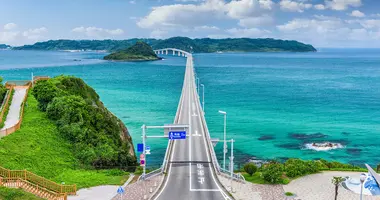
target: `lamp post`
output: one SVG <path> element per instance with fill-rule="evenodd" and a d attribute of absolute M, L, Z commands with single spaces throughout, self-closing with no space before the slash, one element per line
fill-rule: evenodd
<path fill-rule="evenodd" d="M 205 89 L 204 84 L 201 84 L 203 93 L 202 96 L 202 101 L 203 113 L 205 109 L 205 96 L 204 98 L 205 93 Z"/>
<path fill-rule="evenodd" d="M 226 142 L 226 117 L 227 113 L 224 111 L 219 110 L 219 113 L 224 115 L 224 138 L 223 142 L 224 140 L 223 153 L 223 169 L 227 169 L 225 168 L 226 160 L 227 147 Z"/>
<path fill-rule="evenodd" d="M 360 175 L 361 189 L 360 196 L 360 200 L 362 200 L 363 190 L 363 184 L 367 176 L 365 176 L 367 175 L 363 173 Z"/>
<path fill-rule="evenodd" d="M 200 81 L 198 77 L 196 78 L 197 80 L 197 91 L 199 97 L 199 89 Z"/>

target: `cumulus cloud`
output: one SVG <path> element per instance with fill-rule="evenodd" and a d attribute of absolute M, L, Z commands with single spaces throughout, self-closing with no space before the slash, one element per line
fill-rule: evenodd
<path fill-rule="evenodd" d="M 274 20 L 272 16 L 265 14 L 264 15 L 256 17 L 245 18 L 240 20 L 238 24 L 243 27 L 248 27 L 246 28 L 253 27 L 268 25 L 273 24 Z"/>
<path fill-rule="evenodd" d="M 28 39 L 37 41 L 38 40 L 42 39 L 43 38 L 43 34 L 48 32 L 47 28 L 43 27 L 39 28 L 33 29 L 29 29 L 29 30 L 23 32 L 22 35 Z"/>
<path fill-rule="evenodd" d="M 86 27 L 80 26 L 82 27 L 77 27 L 72 29 L 72 32 L 76 33 L 80 33 L 83 34 L 88 37 L 93 38 L 99 39 L 104 38 L 108 38 L 111 36 L 121 35 L 125 32 L 120 28 L 111 30 L 110 29 L 106 29 L 95 27 Z"/>
<path fill-rule="evenodd" d="M 362 4 L 361 0 L 325 0 L 326 6 L 334 10 L 345 10 L 349 7 L 358 7 L 362 5 Z"/>
<path fill-rule="evenodd" d="M 151 12 L 146 16 L 137 21 L 137 25 L 142 28 L 147 28 L 154 29 L 154 28 L 187 27 L 201 26 L 205 24 L 211 24 L 215 22 L 215 20 L 240 20 L 246 18 L 261 16 L 266 11 L 271 10 L 274 4 L 271 0 L 234 0 L 227 2 L 223 0 L 206 0 L 196 4 L 180 4 L 166 5 L 152 8 Z"/>
<path fill-rule="evenodd" d="M 298 2 L 299 1 L 285 0 L 281 0 L 279 4 L 280 4 L 280 8 L 285 11 L 296 12 L 304 12 L 304 10 L 312 8 L 313 5 L 308 3 Z"/>
<path fill-rule="evenodd" d="M 3 30 L 9 30 L 16 29 L 17 28 L 17 24 L 13 23 L 7 23 L 9 24 L 5 24 L 3 28 L 5 29 Z"/>
<path fill-rule="evenodd" d="M 355 10 L 353 11 L 348 15 L 355 17 L 360 17 L 358 18 L 365 17 L 365 14 L 359 11 L 359 10 Z"/>

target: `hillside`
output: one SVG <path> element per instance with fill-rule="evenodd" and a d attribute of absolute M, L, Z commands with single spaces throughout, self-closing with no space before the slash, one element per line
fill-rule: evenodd
<path fill-rule="evenodd" d="M 15 50 L 106 50 L 112 52 L 114 52 L 125 49 L 132 46 L 138 41 L 142 41 L 150 45 L 154 49 L 169 47 L 171 47 L 188 51 L 195 53 L 208 53 L 221 51 L 226 52 L 275 52 L 279 51 L 300 52 L 312 52 L 317 50 L 313 46 L 296 41 L 290 40 L 262 39 L 240 38 L 214 39 L 207 38 L 197 39 L 192 39 L 185 37 L 173 37 L 171 38 L 162 40 L 152 39 L 143 39 L 115 40 L 52 40 L 44 42 L 39 42 L 33 45 L 28 45 L 12 48 Z"/>
<path fill-rule="evenodd" d="M 136 158 L 131 137 L 123 122 L 106 109 L 100 100 L 98 94 L 81 79 L 69 76 L 59 76 L 45 81 L 39 81 L 34 87 L 32 93 L 38 102 L 38 106 L 40 110 L 46 113 L 49 119 L 55 122 L 60 133 L 64 138 L 73 144 L 73 152 L 76 158 L 80 160 L 83 165 L 95 168 L 114 168 L 121 167 L 136 166 Z"/>
<path fill-rule="evenodd" d="M 126 49 L 118 51 L 114 53 L 112 53 L 104 57 L 105 60 L 126 61 L 145 61 L 158 60 L 159 58 L 153 51 L 152 47 L 147 44 L 147 43 L 140 41 L 137 42 L 132 46 Z"/>
<path fill-rule="evenodd" d="M 7 49 L 11 47 L 11 46 L 4 44 L 0 44 L 0 49 Z"/>

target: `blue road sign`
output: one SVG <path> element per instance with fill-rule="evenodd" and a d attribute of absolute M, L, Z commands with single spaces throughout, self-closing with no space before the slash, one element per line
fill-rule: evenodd
<path fill-rule="evenodd" d="M 186 139 L 186 131 L 172 131 L 170 132 L 169 133 L 169 139 L 173 140 L 178 139 Z"/>
<path fill-rule="evenodd" d="M 150 146 L 146 145 L 146 150 L 150 151 L 148 150 L 150 150 Z"/>
<path fill-rule="evenodd" d="M 120 186 L 117 191 L 118 194 L 123 194 L 125 192 L 123 188 Z"/>
<path fill-rule="evenodd" d="M 137 144 L 137 151 L 139 152 L 143 152 L 144 150 L 143 144 L 142 143 L 138 143 L 140 144 Z"/>

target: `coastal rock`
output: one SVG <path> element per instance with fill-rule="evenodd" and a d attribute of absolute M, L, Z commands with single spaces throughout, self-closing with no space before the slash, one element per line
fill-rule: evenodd
<path fill-rule="evenodd" d="M 346 151 L 348 154 L 358 156 L 356 155 L 360 155 L 362 150 L 357 148 L 347 148 Z"/>
<path fill-rule="evenodd" d="M 292 150 L 296 150 L 301 149 L 301 145 L 297 143 L 285 143 L 287 144 L 283 144 L 275 145 L 281 148 L 289 149 Z"/>
<path fill-rule="evenodd" d="M 263 141 L 269 140 L 273 140 L 276 138 L 272 135 L 264 135 L 260 137 L 259 136 L 258 140 Z"/>

